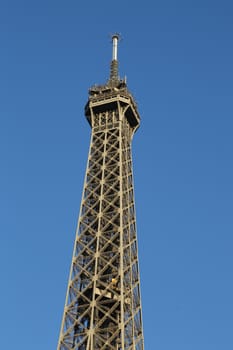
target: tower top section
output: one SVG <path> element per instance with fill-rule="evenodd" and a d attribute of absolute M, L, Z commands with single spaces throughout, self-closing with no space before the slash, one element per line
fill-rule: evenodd
<path fill-rule="evenodd" d="M 85 107 L 85 114 L 90 125 L 93 127 L 93 117 L 99 113 L 103 113 L 111 111 L 117 111 L 117 113 L 124 113 L 124 115 L 127 119 L 131 127 L 135 131 L 139 126 L 140 122 L 140 118 L 135 101 L 132 95 L 129 91 L 126 84 L 126 79 L 120 79 L 118 72 L 118 43 L 120 39 L 120 35 L 116 33 L 112 35 L 112 58 L 110 68 L 110 76 L 108 80 L 105 84 L 101 85 L 96 85 L 92 86 L 89 90 L 89 96 L 88 101 Z"/>

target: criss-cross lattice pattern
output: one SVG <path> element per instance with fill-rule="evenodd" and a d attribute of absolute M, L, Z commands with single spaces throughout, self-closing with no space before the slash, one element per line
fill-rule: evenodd
<path fill-rule="evenodd" d="M 58 350 L 143 350 L 143 339 L 140 294 L 135 213 L 134 202 L 131 145 L 134 129 L 130 124 L 124 113 L 126 109 L 119 106 L 115 109 L 92 113 L 92 134 L 79 221 L 68 287 L 65 307 L 59 341 Z"/>

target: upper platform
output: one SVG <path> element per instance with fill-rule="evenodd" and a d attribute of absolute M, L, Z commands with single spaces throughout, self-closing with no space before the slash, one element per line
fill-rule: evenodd
<path fill-rule="evenodd" d="M 120 81 L 118 85 L 114 86 L 105 85 L 101 86 L 93 86 L 89 91 L 89 98 L 87 103 L 85 107 L 85 114 L 91 126 L 91 109 L 94 114 L 104 112 L 108 110 L 118 110 L 119 106 L 124 107 L 124 114 L 132 128 L 138 128 L 140 123 L 140 117 L 137 108 L 136 104 L 132 96 L 129 92 L 124 81 Z"/>

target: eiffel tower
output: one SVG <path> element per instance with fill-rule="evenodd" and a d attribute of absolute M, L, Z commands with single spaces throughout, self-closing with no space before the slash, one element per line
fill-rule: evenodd
<path fill-rule="evenodd" d="M 131 143 L 133 136 L 140 124 L 140 118 L 135 101 L 127 88 L 126 81 L 119 78 L 117 54 L 119 35 L 115 33 L 112 37 L 113 49 L 110 73 L 110 77 L 106 84 L 90 88 L 88 101 L 85 107 L 85 115 L 92 129 L 90 147 L 78 225 L 74 248 L 63 316 L 57 350 L 144 350 L 143 337 L 137 243 L 131 147 Z"/>

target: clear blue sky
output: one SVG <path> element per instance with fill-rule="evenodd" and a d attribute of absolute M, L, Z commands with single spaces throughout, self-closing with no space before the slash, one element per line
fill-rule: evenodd
<path fill-rule="evenodd" d="M 110 33 L 119 32 L 124 36 L 119 49 L 120 76 L 127 75 L 128 85 L 137 100 L 141 117 L 141 127 L 135 136 L 133 144 L 134 167 L 145 343 L 145 350 L 233 350 L 233 138 L 233 5 L 232 1 L 183 0 L 137 1 L 89 1 L 59 0 L 21 1 L 1 0 L 0 5 L 0 116 L 1 120 L 0 135 L 1 170 L 0 175 L 0 228 L 1 236 L 0 251 L 1 287 L 0 307 L 1 349 L 36 350 L 56 348 L 62 315 L 89 144 L 90 129 L 83 112 L 89 86 L 107 81 L 111 56 Z"/>

